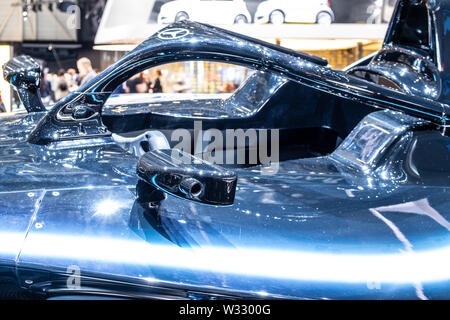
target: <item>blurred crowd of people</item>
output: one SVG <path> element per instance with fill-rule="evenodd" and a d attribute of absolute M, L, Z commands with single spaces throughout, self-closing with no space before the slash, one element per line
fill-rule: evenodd
<path fill-rule="evenodd" d="M 72 92 L 76 91 L 97 76 L 97 72 L 93 69 L 91 61 L 88 58 L 84 57 L 77 61 L 77 66 L 78 74 L 75 68 L 71 68 L 66 70 L 60 69 L 57 74 L 43 72 L 40 91 L 42 99 L 45 105 L 48 105 L 56 102 L 62 99 Z M 151 79 L 149 71 L 147 70 L 131 78 L 116 89 L 114 93 L 118 94 L 127 93 L 163 93 L 162 80 L 162 74 L 161 70 L 156 70 L 154 79 Z"/>
<path fill-rule="evenodd" d="M 78 74 L 75 68 L 70 68 L 66 70 L 60 69 L 57 74 L 43 72 L 42 76 L 40 92 L 43 103 L 46 105 L 56 102 L 62 99 L 72 92 L 77 91 L 79 87 L 81 87 L 93 79 L 98 74 L 93 68 L 91 62 L 88 58 L 83 57 L 77 61 Z"/>
<path fill-rule="evenodd" d="M 155 77 L 152 81 L 149 69 L 136 75 L 127 81 L 125 82 L 114 91 L 115 94 L 132 93 L 163 93 L 162 80 L 162 72 L 158 69 L 155 73 Z"/>
<path fill-rule="evenodd" d="M 239 69 L 227 67 L 223 70 L 231 72 L 232 77 L 228 74 L 219 70 L 212 71 L 203 75 L 204 81 L 200 81 L 202 88 L 200 89 L 194 86 L 194 80 L 199 81 L 198 74 L 175 65 L 163 69 L 155 68 L 146 70 L 134 76 L 117 87 L 113 94 L 157 93 L 202 93 L 206 92 L 211 93 L 211 89 L 216 93 L 231 93 L 235 91 L 243 79 L 233 79 L 237 75 L 244 77 L 246 73 Z M 44 105 L 48 106 L 64 98 L 72 92 L 77 92 L 83 86 L 96 77 L 98 73 L 93 67 L 91 61 L 87 58 L 83 57 L 77 61 L 76 68 L 61 69 L 56 73 L 50 73 L 47 68 L 42 72 L 40 93 Z M 21 104 L 17 92 L 13 91 L 11 111 L 18 109 Z M 1 99 L 1 91 L 0 94 L 0 113 L 7 111 Z M 212 84 L 214 82 L 215 86 L 204 87 L 205 83 Z M 189 81 L 184 80 L 187 77 Z"/>

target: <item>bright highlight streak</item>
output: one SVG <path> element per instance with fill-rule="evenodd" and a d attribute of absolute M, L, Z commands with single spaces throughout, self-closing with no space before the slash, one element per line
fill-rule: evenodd
<path fill-rule="evenodd" d="M 418 252 L 401 252 L 394 254 L 360 255 L 354 254 L 339 254 L 241 248 L 208 247 L 194 248 L 183 248 L 173 245 L 155 245 L 142 241 L 125 240 L 91 237 L 73 237 L 62 235 L 33 234 L 29 236 L 21 253 L 26 256 L 54 257 L 70 259 L 127 264 L 135 264 L 197 270 L 283 279 L 346 282 L 355 283 L 373 281 L 392 283 L 404 283 L 427 282 L 450 280 L 450 246 L 434 250 Z"/>
<path fill-rule="evenodd" d="M 0 259 L 2 256 L 9 255 L 17 255 L 20 251 L 20 250 L 25 238 L 25 233 L 0 233 Z"/>
<path fill-rule="evenodd" d="M 93 215 L 108 216 L 109 216 L 117 212 L 121 207 L 121 202 L 107 199 L 98 203 L 96 207 L 95 214 Z"/>

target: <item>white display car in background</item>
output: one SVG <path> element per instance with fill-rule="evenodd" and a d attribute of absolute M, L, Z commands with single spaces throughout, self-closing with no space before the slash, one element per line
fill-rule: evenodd
<path fill-rule="evenodd" d="M 189 19 L 189 20 L 212 24 L 223 24 L 246 23 L 251 23 L 251 16 L 244 1 L 242 0 L 176 0 L 167 3 L 162 6 L 158 18 L 158 23 L 172 23 L 178 21 Z"/>
<path fill-rule="evenodd" d="M 268 0 L 260 3 L 255 14 L 255 23 L 270 23 L 274 24 L 293 23 L 307 23 L 330 24 L 334 21 L 334 14 L 330 6 L 329 0 Z"/>

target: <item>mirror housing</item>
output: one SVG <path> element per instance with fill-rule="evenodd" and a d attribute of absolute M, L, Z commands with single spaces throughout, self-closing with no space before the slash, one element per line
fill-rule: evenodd
<path fill-rule="evenodd" d="M 39 91 L 41 78 L 41 67 L 34 59 L 29 56 L 22 55 L 14 58 L 5 64 L 3 66 L 3 75 L 5 80 L 9 82 L 18 93 L 21 101 L 28 112 L 41 112 L 46 110 L 42 103 Z"/>
<path fill-rule="evenodd" d="M 137 167 L 137 173 L 140 179 L 166 193 L 189 200 L 211 205 L 220 206 L 233 205 L 237 182 L 237 175 L 232 171 L 226 170 L 218 166 L 211 164 L 189 154 L 183 152 L 177 149 L 172 150 L 168 149 L 147 152 L 139 159 Z"/>

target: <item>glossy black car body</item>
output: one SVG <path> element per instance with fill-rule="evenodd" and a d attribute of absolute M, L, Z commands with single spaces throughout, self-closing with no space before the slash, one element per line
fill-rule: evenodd
<path fill-rule="evenodd" d="M 5 66 L 5 77 L 17 88 L 30 114 L 2 117 L 0 131 L 0 251 L 1 293 L 3 297 L 52 298 L 63 296 L 87 296 L 209 299 L 214 298 L 302 298 L 448 299 L 450 295 L 450 188 L 449 87 L 448 58 L 450 1 L 399 1 L 382 50 L 371 61 L 363 61 L 345 71 L 331 70 L 322 59 L 284 49 L 214 27 L 185 21 L 163 29 L 78 91 L 58 103 L 47 113 L 39 102 L 33 59 L 18 58 Z M 249 163 L 224 169 L 203 163 L 207 175 L 196 174 L 198 182 L 237 177 L 237 183 L 226 185 L 234 190 L 213 208 L 201 197 L 183 195 L 183 189 L 192 180 L 186 167 L 172 164 L 162 171 L 164 161 L 171 161 L 163 151 L 175 145 L 169 138 L 177 128 L 195 132 L 196 122 L 202 120 L 202 130 L 254 129 L 280 132 L 280 158 L 276 174 L 266 174 L 265 166 Z M 228 99 L 159 100 L 155 103 L 114 103 L 113 90 L 133 75 L 151 67 L 172 61 L 203 60 L 230 62 L 258 70 Z M 183 188 L 170 192 L 174 172 L 183 174 Z M 225 191 L 211 192 L 214 201 L 222 199 Z"/>

